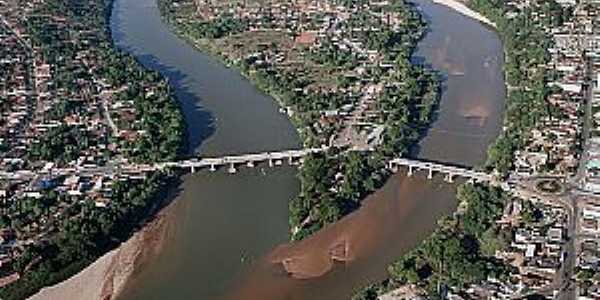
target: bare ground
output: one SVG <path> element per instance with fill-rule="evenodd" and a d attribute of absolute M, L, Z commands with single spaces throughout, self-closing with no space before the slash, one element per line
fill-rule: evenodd
<path fill-rule="evenodd" d="M 131 238 L 116 249 L 106 254 L 78 274 L 63 282 L 43 289 L 35 295 L 28 300 L 60 300 L 71 299 L 104 300 L 115 299 L 123 289 L 127 281 L 141 261 L 154 255 L 159 252 L 163 245 L 164 230 L 169 230 L 164 217 L 170 207 L 162 212 L 153 220 L 146 225 L 144 229 L 134 234 Z"/>

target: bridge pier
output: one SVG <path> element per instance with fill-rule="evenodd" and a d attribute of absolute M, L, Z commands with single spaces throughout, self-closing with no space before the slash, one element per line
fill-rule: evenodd
<path fill-rule="evenodd" d="M 291 156 L 288 157 L 288 162 L 291 167 L 293 164 L 293 157 Z"/>
<path fill-rule="evenodd" d="M 210 165 L 210 170 L 211 172 L 215 172 L 216 170 L 216 166 L 213 164 Z"/>
<path fill-rule="evenodd" d="M 253 161 L 248 161 L 246 165 L 248 166 L 246 167 L 254 168 L 254 166 L 255 166 Z"/>
<path fill-rule="evenodd" d="M 409 165 L 408 167 L 408 171 L 407 176 L 409 177 L 413 176 L 413 167 Z"/>
<path fill-rule="evenodd" d="M 426 177 L 430 180 L 433 179 L 433 169 L 429 168 L 428 171 L 428 177 Z"/>
<path fill-rule="evenodd" d="M 444 180 L 449 183 L 453 183 L 453 179 L 454 175 L 450 173 L 449 173 L 446 175 Z"/>
<path fill-rule="evenodd" d="M 269 162 L 269 167 L 273 167 L 274 165 L 273 160 L 270 158 L 269 157 L 268 164 Z"/>
<path fill-rule="evenodd" d="M 237 172 L 236 168 L 235 167 L 234 163 L 231 163 L 228 171 L 231 174 L 233 174 Z"/>
<path fill-rule="evenodd" d="M 191 172 L 193 175 L 196 171 L 195 167 L 193 164 L 191 167 Z"/>

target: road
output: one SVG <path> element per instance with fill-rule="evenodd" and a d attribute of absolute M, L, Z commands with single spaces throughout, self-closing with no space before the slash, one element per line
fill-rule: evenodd
<path fill-rule="evenodd" d="M 576 175 L 568 180 L 572 185 L 580 187 L 586 175 L 586 163 L 589 159 L 589 155 L 588 151 L 590 146 L 590 131 L 593 124 L 592 107 L 593 87 L 592 83 L 593 73 L 593 67 L 591 57 L 586 57 L 585 71 L 586 75 L 584 77 L 583 97 L 585 100 L 585 104 L 584 119 L 581 137 L 582 137 L 582 153 L 579 159 L 579 164 Z"/>
<path fill-rule="evenodd" d="M 593 84 L 592 86 L 593 70 L 592 62 L 590 57 L 586 57 L 584 84 L 583 96 L 585 100 L 584 117 L 582 132 L 582 153 L 579 161 L 579 165 L 575 176 L 569 179 L 568 183 L 573 189 L 565 199 L 570 207 L 569 221 L 567 237 L 564 252 L 566 255 L 559 277 L 562 282 L 560 291 L 556 299 L 565 300 L 577 299 L 577 295 L 579 294 L 577 285 L 573 279 L 576 265 L 576 258 L 581 249 L 578 249 L 580 237 L 578 228 L 580 228 L 579 219 L 580 214 L 579 209 L 579 203 L 583 198 L 593 196 L 580 190 L 586 175 L 586 164 L 589 159 L 588 150 L 590 146 L 590 131 L 593 125 L 592 110 Z"/>
<path fill-rule="evenodd" d="M 590 145 L 590 131 L 593 125 L 592 105 L 593 91 L 593 66 L 591 57 L 586 56 L 584 86 L 585 111 L 583 128 L 582 132 L 583 144 L 583 152 L 580 158 L 578 171 L 575 179 L 580 187 L 586 173 L 586 165 L 589 158 L 588 152 Z M 570 238 L 568 242 L 568 247 L 570 251 L 569 259 L 571 275 L 573 278 L 575 269 L 575 260 L 581 249 L 579 249 L 581 237 L 579 235 L 580 222 L 579 217 L 580 216 L 579 207 L 580 199 L 587 196 L 580 195 L 570 199 L 572 203 L 574 212 L 574 218 L 572 231 L 574 234 Z M 579 293 L 578 286 L 572 279 L 566 291 L 562 294 L 560 299 L 576 299 Z"/>
<path fill-rule="evenodd" d="M 581 192 L 575 181 L 569 180 L 564 182 L 564 189 L 558 193 L 554 194 L 541 192 L 537 189 L 536 184 L 539 180 L 548 179 L 560 180 L 559 178 L 549 177 L 541 177 L 537 178 L 522 178 L 516 179 L 517 187 L 515 190 L 515 195 L 526 199 L 538 199 L 542 202 L 561 206 L 566 210 L 568 219 L 566 231 L 566 241 L 563 247 L 562 252 L 564 260 L 558 272 L 554 281 L 549 285 L 535 292 L 544 295 L 551 299 L 568 300 L 573 300 L 577 298 L 577 288 L 573 279 L 576 263 L 577 246 L 578 234 L 578 215 L 579 217 L 578 203 L 582 197 L 589 197 L 589 195 Z M 554 291 L 558 291 L 558 295 L 554 295 Z"/>

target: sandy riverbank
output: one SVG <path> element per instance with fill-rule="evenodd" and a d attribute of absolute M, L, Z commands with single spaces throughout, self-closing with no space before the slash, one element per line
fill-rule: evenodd
<path fill-rule="evenodd" d="M 122 286 L 123 280 L 130 272 L 127 266 L 130 265 L 129 259 L 135 259 L 136 254 L 127 253 L 127 248 L 132 248 L 124 246 L 106 254 L 91 265 L 73 277 L 63 282 L 51 287 L 45 288 L 29 299 L 34 300 L 85 299 L 111 299 L 111 295 Z"/>
<path fill-rule="evenodd" d="M 434 3 L 443 5 L 448 7 L 464 15 L 477 20 L 483 23 L 491 26 L 495 28 L 496 24 L 481 14 L 469 8 L 465 3 L 469 1 L 451 0 L 432 0 Z"/>
<path fill-rule="evenodd" d="M 389 292 L 378 297 L 378 300 L 413 300 L 424 299 L 426 298 L 421 296 L 425 292 L 417 287 L 413 285 L 403 285 L 396 289 Z"/>
<path fill-rule="evenodd" d="M 44 299 L 113 299 L 123 286 L 127 278 L 131 274 L 141 257 L 145 256 L 142 251 L 146 252 L 146 245 L 145 240 L 151 240 L 151 236 L 158 237 L 165 235 L 159 233 L 147 234 L 140 232 L 117 249 L 107 254 L 79 274 L 68 280 L 53 287 L 47 288 L 31 298 L 35 300 Z M 492 26 L 496 26 L 491 21 L 470 9 L 462 3 L 452 0 L 432 0 L 435 2 L 449 7 L 461 13 Z M 323 253 L 329 263 L 325 266 L 333 263 L 331 251 L 341 244 L 335 242 L 324 247 Z M 307 277 L 323 272 L 323 270 L 314 270 L 300 270 L 296 274 Z M 353 250 L 357 243 L 349 243 L 349 249 Z M 349 251 L 344 257 L 352 257 L 353 251 Z M 292 264 L 287 267 L 296 267 L 297 265 Z M 361 226 L 367 229 L 373 227 Z M 152 223 L 160 223 L 158 220 Z"/>
<path fill-rule="evenodd" d="M 167 236 L 165 231 L 173 229 L 169 225 L 165 215 L 171 209 L 170 205 L 160 213 L 140 231 L 136 233 L 128 240 L 116 249 L 106 254 L 76 275 L 63 282 L 43 289 L 28 300 L 60 300 L 71 299 L 104 300 L 115 299 L 123 289 L 130 276 L 135 270 L 137 265 L 146 258 L 151 257 L 161 250 L 164 243 L 161 237 Z"/>

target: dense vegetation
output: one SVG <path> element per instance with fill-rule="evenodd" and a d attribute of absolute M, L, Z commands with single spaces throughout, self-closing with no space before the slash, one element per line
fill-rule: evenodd
<path fill-rule="evenodd" d="M 372 285 L 355 295 L 353 299 L 375 299 L 379 294 L 405 284 L 414 284 L 426 289 L 429 295 L 435 299 L 439 298 L 444 290 L 450 288 L 460 288 L 472 283 L 480 282 L 490 277 L 502 279 L 509 274 L 510 268 L 492 257 L 496 250 L 500 250 L 507 246 L 511 236 L 506 236 L 498 229 L 493 221 L 501 216 L 502 210 L 506 200 L 506 195 L 500 189 L 481 185 L 464 184 L 459 189 L 457 198 L 465 208 L 463 212 L 453 217 L 440 221 L 440 227 L 417 248 L 405 255 L 389 267 L 389 279 L 379 284 Z"/>
<path fill-rule="evenodd" d="M 183 119 L 169 86 L 157 72 L 148 71 L 141 67 L 133 57 L 114 48 L 106 22 L 112 1 L 100 0 L 87 4 L 56 0 L 47 2 L 37 7 L 35 12 L 23 23 L 34 47 L 39 48 L 45 62 L 54 67 L 52 88 L 61 99 L 47 116 L 59 122 L 69 113 L 75 112 L 80 115 L 89 115 L 97 113 L 81 107 L 83 101 L 90 101 L 88 93 L 82 91 L 96 89 L 89 85 L 100 78 L 115 89 L 125 86 L 126 90 L 116 96 L 134 101 L 138 120 L 132 129 L 146 133 L 132 143 L 122 141 L 119 149 L 124 149 L 130 157 L 138 161 L 149 162 L 174 159 L 183 149 L 181 141 L 184 137 L 185 131 Z M 32 159 L 41 159 L 59 162 L 65 162 L 76 157 L 86 148 L 71 141 L 87 137 L 77 129 L 61 127 L 50 131 L 32 148 Z M 81 59 L 75 60 L 83 54 L 92 62 L 90 66 L 81 66 Z M 48 15 L 60 16 L 66 19 L 66 23 L 55 23 Z M 75 42 L 83 39 L 85 42 Z M 147 95 L 150 90 L 153 95 Z"/>
<path fill-rule="evenodd" d="M 147 133 L 133 142 L 121 141 L 120 147 L 132 159 L 147 162 L 172 160 L 183 150 L 184 126 L 179 108 L 167 83 L 155 72 L 146 71 L 130 56 L 113 48 L 108 25 L 112 0 L 94 0 L 84 2 L 55 0 L 39 4 L 30 20 L 24 20 L 34 45 L 42 49 L 44 59 L 56 66 L 55 87 L 75 98 L 84 97 L 81 93 L 83 79 L 100 78 L 114 87 L 126 84 L 126 89 L 121 96 L 134 101 L 137 115 L 135 124 L 131 124 L 132 128 Z M 22 277 L 16 282 L 0 289 L 0 300 L 23 299 L 35 293 L 41 288 L 64 280 L 75 274 L 95 260 L 127 239 L 155 209 L 172 180 L 172 174 L 160 172 L 138 181 L 116 181 L 112 187 L 110 195 L 105 195 L 109 203 L 104 209 L 97 208 L 93 199 L 84 199 L 64 195 L 60 196 L 52 190 L 44 190 L 41 199 L 23 199 L 8 207 L 3 207 L 0 228 L 7 226 L 14 230 L 17 235 L 26 234 L 32 224 L 44 220 L 50 234 L 34 245 L 27 246 L 23 255 L 11 265 L 12 271 L 20 273 Z M 46 132 L 29 150 L 29 158 L 53 161 L 61 164 L 74 160 L 89 148 L 99 144 L 106 144 L 108 139 L 119 140 L 112 137 L 92 138 L 85 128 L 63 124 Z M 86 113 L 80 101 L 61 99 L 48 114 L 49 118 L 60 120 L 70 113 Z M 93 68 L 76 67 L 72 61 L 80 50 L 96 58 Z M 52 16 L 63 16 L 69 29 L 47 24 L 53 20 Z M 85 33 L 86 44 L 74 42 L 85 37 L 75 37 Z M 59 205 L 63 213 L 56 214 Z M 111 153 L 107 153 L 105 159 L 110 158 Z"/>
<path fill-rule="evenodd" d="M 498 189 L 480 185 L 464 185 L 459 188 L 457 197 L 462 204 L 467 203 L 466 210 L 449 219 L 442 220 L 440 228 L 436 231 L 416 249 L 405 255 L 389 267 L 389 279 L 381 283 L 372 285 L 356 294 L 355 299 L 375 299 L 383 293 L 404 284 L 411 283 L 425 288 L 430 296 L 436 299 L 448 288 L 460 288 L 470 283 L 476 283 L 489 277 L 501 279 L 509 273 L 509 267 L 492 258 L 495 252 L 508 246 L 510 239 L 510 233 L 500 231 L 493 221 L 500 217 L 507 195 Z M 507 175 L 513 166 L 514 152 L 523 147 L 530 131 L 545 116 L 552 114 L 552 107 L 545 102 L 550 89 L 546 84 L 549 75 L 543 65 L 550 60 L 547 50 L 551 42 L 550 38 L 543 30 L 549 25 L 558 25 L 568 19 L 571 12 L 564 9 L 554 1 L 537 1 L 534 5 L 541 6 L 535 8 L 539 16 L 544 16 L 538 24 L 533 22 L 533 8 L 527 8 L 519 12 L 509 10 L 505 1 L 487 0 L 471 0 L 469 5 L 489 18 L 496 26 L 505 48 L 505 68 L 508 91 L 505 120 L 505 130 L 489 150 L 487 167 L 498 171 L 502 175 Z M 525 206 L 523 219 L 527 222 L 535 219 L 535 211 Z"/>
<path fill-rule="evenodd" d="M 506 102 L 505 129 L 494 145 L 490 147 L 488 155 L 488 167 L 496 169 L 501 175 L 506 175 L 513 166 L 513 157 L 516 150 L 523 148 L 529 133 L 544 116 L 548 116 L 551 112 L 551 106 L 547 104 L 546 97 L 550 91 L 546 84 L 549 76 L 544 66 L 550 59 L 547 50 L 551 43 L 550 37 L 544 30 L 549 24 L 560 24 L 567 19 L 570 13 L 554 1 L 537 1 L 533 4 L 540 7 L 528 7 L 519 12 L 511 11 L 505 1 L 487 0 L 473 0 L 468 3 L 474 9 L 480 12 L 496 24 L 498 32 L 503 42 L 506 55 L 505 62 L 505 70 L 508 89 L 508 96 Z M 541 18 L 541 22 L 532 22 L 534 10 Z M 512 17 L 506 17 L 514 13 Z"/>
<path fill-rule="evenodd" d="M 381 122 L 386 127 L 380 144 L 373 153 L 350 153 L 346 155 L 327 155 L 328 158 L 320 157 L 309 157 L 300 171 L 301 189 L 300 195 L 290 203 L 290 224 L 297 229 L 293 238 L 300 239 L 309 235 L 327 224 L 332 223 L 359 207 L 362 200 L 382 185 L 390 174 L 385 169 L 385 162 L 390 158 L 406 155 L 420 136 L 428 127 L 439 98 L 439 79 L 436 74 L 419 66 L 412 65 L 409 59 L 424 31 L 426 25 L 413 6 L 402 1 L 396 1 L 393 7 L 405 21 L 399 31 L 395 32 L 385 29 L 376 34 L 368 34 L 361 39 L 372 49 L 376 49 L 384 54 L 394 65 L 393 78 L 388 78 L 383 75 L 373 74 L 373 81 L 394 82 L 402 82 L 402 85 L 389 85 L 378 98 L 378 110 L 383 112 Z M 306 97 L 296 96 L 290 98 L 280 97 L 286 105 L 296 107 L 301 112 L 319 111 L 314 107 L 303 107 L 322 103 L 326 105 L 333 105 L 332 97 L 325 95 L 315 95 L 316 101 Z M 329 48 L 324 51 L 333 51 L 332 54 L 319 55 L 322 64 L 340 66 L 344 68 L 354 65 L 353 56 L 345 57 L 341 51 Z M 296 121 L 300 128 L 309 128 L 316 120 L 310 116 L 302 120 Z M 308 131 L 302 131 L 305 142 L 309 144 L 317 138 Z M 272 94 L 279 95 L 289 87 L 272 88 L 278 85 L 270 85 Z M 340 174 L 341 182 L 335 180 L 335 174 Z M 358 22 L 363 18 L 358 15 L 354 21 Z M 300 113 L 301 116 L 312 115 Z"/>
<path fill-rule="evenodd" d="M 130 130 L 137 130 L 145 133 L 133 141 L 124 143 L 121 146 L 127 151 L 127 155 L 137 161 L 148 163 L 162 161 L 172 161 L 176 159 L 183 150 L 183 141 L 186 132 L 183 117 L 179 109 L 177 102 L 174 101 L 174 95 L 168 83 L 160 79 L 160 74 L 153 72 L 147 72 L 147 74 L 142 73 L 146 80 L 129 82 L 127 91 L 119 96 L 122 99 L 133 100 L 137 116 L 141 121 L 131 124 L 123 124 L 118 127 L 129 127 Z M 139 82 L 157 82 L 154 86 L 156 89 L 152 95 L 145 94 L 143 85 Z M 131 80 L 126 77 L 120 80 Z"/>
<path fill-rule="evenodd" d="M 290 203 L 290 223 L 294 230 L 294 239 L 301 239 L 358 208 L 367 195 L 381 186 L 390 174 L 385 168 L 385 160 L 407 154 L 411 147 L 428 127 L 439 98 L 439 79 L 436 72 L 411 64 L 410 58 L 418 41 L 424 33 L 426 24 L 412 4 L 401 0 L 392 1 L 389 8 L 398 14 L 398 18 L 403 21 L 396 31 L 371 18 L 373 11 L 364 8 L 360 1 L 344 1 L 345 7 L 354 7 L 355 11 L 339 29 L 371 50 L 376 50 L 390 65 L 388 69 L 373 67 L 360 78 L 344 75 L 366 61 L 357 53 L 340 47 L 329 37 L 323 37 L 319 46 L 308 50 L 294 50 L 286 52 L 278 39 L 266 40 L 260 47 L 269 51 L 283 51 L 289 55 L 298 54 L 305 60 L 301 68 L 267 67 L 254 63 L 259 59 L 254 55 L 244 56 L 240 59 L 232 59 L 226 49 L 228 38 L 235 37 L 231 43 L 243 43 L 235 39 L 244 34 L 248 26 L 246 20 L 233 18 L 227 13 L 213 19 L 198 21 L 199 17 L 181 16 L 170 1 L 160 0 L 159 7 L 163 16 L 179 34 L 191 42 L 236 67 L 258 87 L 278 100 L 282 106 L 293 108 L 292 120 L 298 129 L 306 147 L 321 147 L 336 130 L 340 130 L 340 126 L 318 126 L 323 111 L 337 109 L 356 100 L 349 96 L 350 92 L 340 94 L 340 90 L 349 89 L 360 80 L 387 83 L 382 94 L 377 97 L 377 110 L 382 113 L 378 122 L 385 127 L 381 143 L 373 153 L 349 153 L 333 150 L 328 153 L 308 156 L 300 170 L 301 191 L 299 196 Z M 260 22 L 263 29 L 275 28 L 271 18 L 266 18 Z M 378 29 L 363 32 L 352 29 L 362 27 Z M 336 73 L 332 81 L 325 78 Z"/>
<path fill-rule="evenodd" d="M 65 125 L 61 125 L 51 129 L 44 135 L 40 139 L 39 143 L 34 144 L 30 150 L 31 159 L 40 160 L 55 161 L 63 163 L 75 160 L 79 157 L 80 151 L 86 149 L 97 142 L 92 140 L 87 136 L 86 132 L 76 127 L 70 127 Z"/>
<path fill-rule="evenodd" d="M 21 206 L 21 213 L 30 217 L 36 217 L 48 216 L 52 210 L 49 203 L 59 201 L 70 206 L 64 219 L 55 221 L 53 226 L 60 229 L 56 235 L 41 244 L 26 248 L 26 252 L 13 265 L 13 270 L 23 274 L 20 280 L 0 290 L 0 298 L 8 300 L 15 299 L 24 299 L 33 294 L 43 287 L 60 282 L 72 276 L 104 254 L 117 246 L 128 238 L 139 226 L 142 219 L 153 211 L 156 201 L 166 196 L 161 192 L 166 190 L 170 181 L 164 174 L 155 174 L 142 182 L 133 186 L 119 181 L 115 186 L 110 200 L 112 204 L 105 209 L 100 210 L 95 207 L 93 202 L 69 201 L 69 199 L 53 199 L 51 195 L 45 195 L 45 201 L 36 201 L 29 204 L 25 203 Z M 19 230 L 19 220 L 12 220 L 3 218 L 1 221 Z"/>

